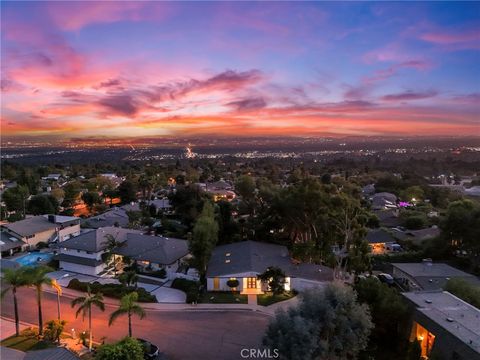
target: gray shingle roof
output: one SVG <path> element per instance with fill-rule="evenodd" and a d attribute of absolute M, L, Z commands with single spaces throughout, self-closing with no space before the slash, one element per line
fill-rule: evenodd
<path fill-rule="evenodd" d="M 25 242 L 13 236 L 2 231 L 0 234 L 0 250 L 1 252 L 20 247 L 26 244 Z"/>
<path fill-rule="evenodd" d="M 388 243 L 395 242 L 395 238 L 387 231 L 384 229 L 373 229 L 368 231 L 368 233 L 366 237 L 367 241 L 372 244 L 377 243 Z"/>
<path fill-rule="evenodd" d="M 264 272 L 267 268 L 273 266 L 281 268 L 287 276 L 296 277 L 320 281 L 325 280 L 330 280 L 333 274 L 332 270 L 325 266 L 312 264 L 295 264 L 289 256 L 288 249 L 284 246 L 273 244 L 251 241 L 240 242 L 216 247 L 212 254 L 208 267 L 207 273 L 207 277 L 220 276 L 249 272 L 260 274 Z"/>
<path fill-rule="evenodd" d="M 116 227 L 107 227 L 93 230 L 83 233 L 78 236 L 71 238 L 60 243 L 61 247 L 70 249 L 88 251 L 93 252 L 97 252 L 105 250 L 107 240 L 106 236 L 110 235 L 114 236 L 117 241 L 122 242 L 126 240 L 128 233 L 141 233 L 137 230 L 127 229 Z"/>
<path fill-rule="evenodd" d="M 23 237 L 31 236 L 32 235 L 49 230 L 53 230 L 58 227 L 59 224 L 66 224 L 64 223 L 79 221 L 80 219 L 76 217 L 72 217 L 55 215 L 53 223 L 48 220 L 48 215 L 38 215 L 40 216 L 35 216 L 22 220 L 7 224 L 1 226 Z"/>
<path fill-rule="evenodd" d="M 23 360 L 76 360 L 81 359 L 77 355 L 65 348 L 61 347 L 52 348 L 27 352 Z"/>
<path fill-rule="evenodd" d="M 127 227 L 129 220 L 125 210 L 120 208 L 113 208 L 108 211 L 102 214 L 83 220 L 82 219 L 82 223 L 88 227 L 97 229 L 103 227 L 107 227 L 114 226 L 117 224 L 121 227 Z"/>
<path fill-rule="evenodd" d="M 16 360 L 20 360 L 24 359 L 25 355 L 26 355 L 25 352 L 6 347 L 2 346 L 0 346 L 0 359 Z"/>
<path fill-rule="evenodd" d="M 11 223 L 2 225 L 2 226 L 15 233 L 23 237 L 31 236 L 32 235 L 49 230 L 54 230 L 57 226 L 53 223 L 48 221 L 45 217 L 40 215 L 29 218 Z"/>
<path fill-rule="evenodd" d="M 127 237 L 125 244 L 116 251 L 120 255 L 128 256 L 135 260 L 148 261 L 160 264 L 170 264 L 181 258 L 189 253 L 188 241 L 174 238 L 169 238 L 130 233 Z"/>

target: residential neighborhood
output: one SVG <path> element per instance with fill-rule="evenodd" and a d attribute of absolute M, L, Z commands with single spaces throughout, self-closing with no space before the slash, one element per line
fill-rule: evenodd
<path fill-rule="evenodd" d="M 1 51 L 0 154 L 0 360 L 233 360 L 256 359 L 301 360 L 480 360 L 480 1 L 179 1 L 4 1 L 0 2 Z"/>

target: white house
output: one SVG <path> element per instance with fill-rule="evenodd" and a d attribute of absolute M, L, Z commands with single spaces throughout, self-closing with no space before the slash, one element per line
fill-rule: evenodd
<path fill-rule="evenodd" d="M 97 275 L 106 270 L 107 265 L 102 257 L 107 249 L 107 235 L 112 235 L 121 245 L 113 252 L 120 257 L 128 257 L 144 269 L 150 271 L 165 269 L 168 277 L 172 279 L 182 260 L 188 256 L 188 242 L 184 240 L 154 236 L 144 235 L 138 230 L 127 229 L 116 227 L 106 227 L 88 231 L 76 237 L 62 243 L 60 249 L 60 253 L 58 257 L 59 262 L 59 267 L 64 270 L 91 275 Z"/>
<path fill-rule="evenodd" d="M 333 279 L 333 269 L 320 265 L 294 262 L 290 257 L 288 250 L 285 246 L 252 241 L 245 241 L 216 247 L 209 262 L 207 272 L 207 290 L 212 291 L 229 291 L 233 290 L 226 284 L 230 280 L 239 280 L 239 285 L 235 290 L 243 294 L 262 294 L 269 287 L 257 278 L 261 274 L 269 267 L 278 267 L 286 274 L 285 290 L 295 290 L 300 291 L 315 286 L 320 286 Z"/>

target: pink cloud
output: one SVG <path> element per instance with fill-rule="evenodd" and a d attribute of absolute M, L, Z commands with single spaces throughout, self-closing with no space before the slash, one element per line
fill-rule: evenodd
<path fill-rule="evenodd" d="M 463 43 L 476 43 L 478 48 L 478 44 L 480 41 L 480 29 L 473 29 L 475 30 L 463 31 L 465 32 L 443 30 L 423 33 L 418 37 L 421 39 L 428 42 L 445 45 Z"/>
<path fill-rule="evenodd" d="M 53 22 L 58 28 L 68 31 L 75 31 L 92 24 L 111 23 L 121 21 L 160 20 L 170 15 L 173 8 L 166 3 L 134 1 L 123 1 L 119 2 L 111 1 L 92 1 L 87 4 L 84 2 L 69 2 L 65 3 L 53 2 L 49 4 L 48 13 Z"/>

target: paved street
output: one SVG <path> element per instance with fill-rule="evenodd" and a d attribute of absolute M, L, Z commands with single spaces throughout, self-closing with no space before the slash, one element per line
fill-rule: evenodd
<path fill-rule="evenodd" d="M 244 348 L 260 347 L 261 339 L 269 319 L 266 315 L 249 311 L 177 311 L 171 312 L 148 310 L 146 318 L 142 320 L 134 319 L 133 329 L 134 336 L 146 339 L 158 345 L 163 352 L 172 360 L 188 359 L 241 359 L 240 350 Z M 108 316 L 116 307 L 107 304 L 105 313 L 101 313 L 98 309 L 94 310 L 93 328 L 95 340 L 99 342 L 103 336 L 107 342 L 117 340 L 126 335 L 127 331 L 127 323 L 125 318 L 119 319 L 112 327 L 108 327 Z M 19 289 L 19 296 L 20 320 L 36 324 L 38 319 L 34 289 Z M 87 328 L 87 322 L 74 318 L 74 311 L 70 307 L 70 298 L 61 297 L 62 318 L 68 321 L 67 327 L 69 331 L 74 327 L 77 334 Z M 43 302 L 44 316 L 45 320 L 56 318 L 57 314 L 56 305 L 56 295 L 49 293 L 44 293 Z M 2 302 L 1 316 L 13 317 L 13 306 L 11 296 L 7 295 Z"/>

